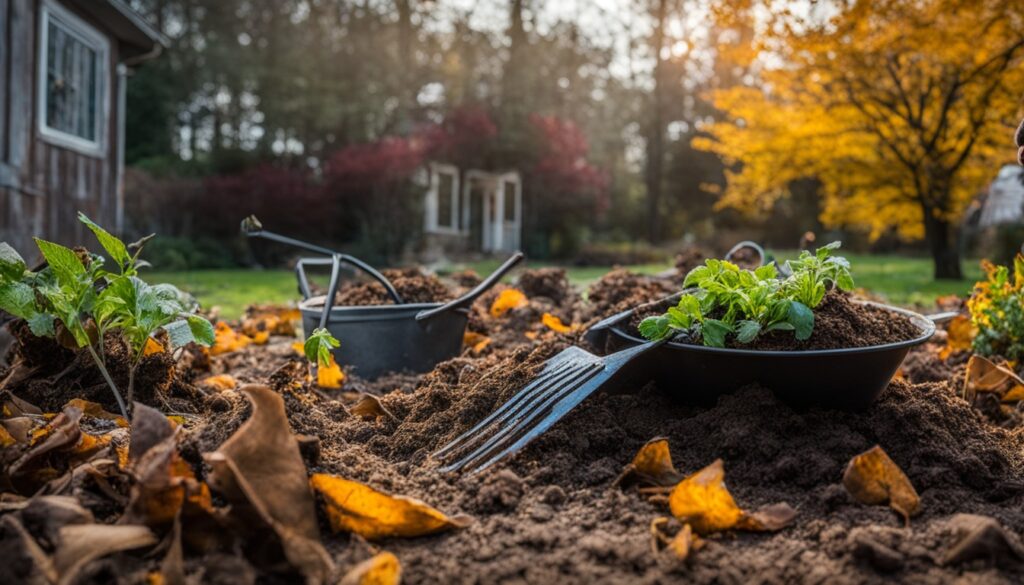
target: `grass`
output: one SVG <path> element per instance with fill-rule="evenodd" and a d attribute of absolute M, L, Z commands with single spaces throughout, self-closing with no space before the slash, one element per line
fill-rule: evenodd
<path fill-rule="evenodd" d="M 183 272 L 152 272 L 147 279 L 151 282 L 168 282 L 194 294 L 205 307 L 218 306 L 222 317 L 231 319 L 239 317 L 249 304 L 294 302 L 299 299 L 294 272 L 285 270 L 260 270 L 230 269 Z M 847 254 L 847 258 L 851 261 L 857 286 L 884 297 L 894 304 L 930 307 L 937 296 L 952 294 L 964 295 L 970 292 L 973 282 L 982 276 L 977 260 L 964 261 L 965 281 L 933 280 L 930 259 L 893 256 Z M 574 285 L 585 288 L 609 271 L 611 267 L 567 267 L 568 275 Z M 487 260 L 457 266 L 452 269 L 472 268 L 482 275 L 486 275 L 500 264 L 500 260 Z M 654 274 L 670 268 L 668 263 L 628 266 L 632 270 L 646 274 Z M 775 253 L 780 260 L 795 257 L 796 252 L 781 251 Z M 535 268 L 544 264 L 530 264 Z"/>

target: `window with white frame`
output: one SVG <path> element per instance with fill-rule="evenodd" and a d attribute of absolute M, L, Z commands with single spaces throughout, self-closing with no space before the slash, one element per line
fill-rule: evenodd
<path fill-rule="evenodd" d="M 48 0 L 42 4 L 40 24 L 39 79 L 39 102 L 38 115 L 40 132 L 46 138 L 60 145 L 95 154 L 101 151 L 106 112 L 109 42 L 99 31 L 55 2 Z"/>
<path fill-rule="evenodd" d="M 460 203 L 459 172 L 455 166 L 435 164 L 431 166 L 431 185 L 427 199 L 426 227 L 428 232 L 445 233 L 461 233 L 460 226 Z"/>

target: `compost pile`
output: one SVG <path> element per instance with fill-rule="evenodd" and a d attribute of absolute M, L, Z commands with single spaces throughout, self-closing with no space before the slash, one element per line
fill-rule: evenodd
<path fill-rule="evenodd" d="M 679 388 L 637 387 L 623 394 L 596 394 L 511 461 L 477 475 L 440 474 L 429 454 L 468 428 L 531 380 L 550 356 L 579 340 L 588 323 L 675 292 L 673 283 L 616 269 L 580 294 L 559 270 L 529 271 L 488 293 L 473 306 L 464 352 L 422 376 L 398 373 L 370 382 L 350 372 L 340 389 L 320 388 L 287 335 L 240 343 L 245 324 L 225 330 L 211 352 L 189 349 L 176 360 L 154 357 L 165 374 L 154 391 L 140 392 L 131 422 L 108 413 L 115 408 L 74 353 L 26 347 L 12 357 L 4 392 L 2 497 L 0 501 L 0 582 L 262 582 L 356 582 L 400 564 L 404 583 L 530 583 L 661 582 L 730 583 L 1022 582 L 1024 571 L 1019 535 L 1024 528 L 1024 435 L 997 422 L 961 395 L 962 352 L 939 356 L 944 339 L 916 350 L 873 408 L 861 413 L 790 409 L 765 388 L 745 387 L 704 409 L 670 400 L 685 389 L 687 372 L 679 372 Z M 670 516 L 663 491 L 621 478 L 639 450 L 657 436 L 665 439 L 680 478 L 721 462 L 729 492 L 744 511 L 785 503 L 796 515 L 776 531 L 722 530 L 691 540 L 687 555 L 658 543 L 655 531 L 680 544 L 690 528 Z M 868 505 L 852 497 L 842 481 L 849 461 L 877 445 L 897 464 L 921 498 L 909 519 L 884 505 Z M 359 500 L 366 485 L 383 494 L 419 499 L 433 508 L 406 513 L 407 524 L 389 533 L 339 509 L 342 491 Z M 474 283 L 469 274 L 442 284 L 452 297 Z M 400 498 L 380 506 L 410 506 Z"/>

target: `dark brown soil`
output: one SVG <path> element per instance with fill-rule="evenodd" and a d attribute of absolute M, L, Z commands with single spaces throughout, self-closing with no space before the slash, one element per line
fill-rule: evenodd
<path fill-rule="evenodd" d="M 524 271 L 519 277 L 516 286 L 529 297 L 544 297 L 557 304 L 561 304 L 573 294 L 565 269 L 559 268 L 541 268 L 537 269 Z"/>
<path fill-rule="evenodd" d="M 588 303 L 571 291 L 561 304 L 536 293 L 526 305 L 495 319 L 486 312 L 497 291 L 473 306 L 479 327 L 494 339 L 489 348 L 444 362 L 423 377 L 386 377 L 371 383 L 352 378 L 343 391 L 314 391 L 305 380 L 306 369 L 285 338 L 211 359 L 205 374 L 227 372 L 242 382 L 265 382 L 282 394 L 293 433 L 307 435 L 307 471 L 333 473 L 390 493 L 419 498 L 449 514 L 466 513 L 475 518 L 469 527 L 428 537 L 385 540 L 371 544 L 346 534 L 332 535 L 321 513 L 323 542 L 341 571 L 383 549 L 394 553 L 402 563 L 403 583 L 662 583 L 951 584 L 1024 582 L 1024 564 L 988 533 L 974 559 L 943 564 L 942 559 L 958 542 L 956 513 L 972 513 L 993 518 L 1004 537 L 1013 539 L 1024 530 L 1024 432 L 1001 428 L 959 396 L 957 387 L 945 380 L 916 384 L 895 379 L 870 410 L 855 413 L 790 407 L 761 387 L 740 388 L 708 408 L 677 402 L 678 388 L 637 384 L 618 394 L 597 393 L 512 460 L 477 475 L 442 474 L 429 454 L 474 424 L 534 377 L 546 359 L 575 340 L 547 330 L 535 321 L 543 311 L 560 311 L 567 323 L 597 318 L 674 292 L 671 283 L 616 271 L 594 286 Z M 656 435 L 668 438 L 676 468 L 687 475 L 722 457 L 729 490 L 745 510 L 784 501 L 799 511 L 794 524 L 778 533 L 727 533 L 714 536 L 684 564 L 650 550 L 650 521 L 669 512 L 632 489 L 616 489 L 611 484 L 641 446 Z M 921 512 L 906 525 L 890 508 L 854 503 L 840 482 L 849 459 L 877 444 L 904 470 L 921 497 Z M 183 428 L 181 454 L 203 481 L 208 471 L 201 456 L 219 447 L 252 413 L 243 394 L 229 390 L 192 400 L 196 413 Z M 271 574 L 247 548 L 203 552 L 186 550 L 184 567 L 187 577 L 220 582 L 296 583 L 285 567 Z M 163 554 L 146 554 L 144 550 L 95 561 L 80 583 L 109 583 L 119 575 L 145 575 L 158 569 Z M 124 506 L 93 487 L 76 489 L 73 495 L 98 517 L 115 523 Z M 369 420 L 347 413 L 353 390 L 377 394 L 391 416 Z M 916 369 L 903 371 L 908 380 L 928 368 L 922 356 Z M 11 542 L 0 526 L 0 544 Z"/>
<path fill-rule="evenodd" d="M 730 348 L 771 351 L 800 351 L 866 347 L 909 340 L 921 335 L 920 330 L 904 315 L 877 307 L 854 302 L 850 295 L 834 289 L 828 293 L 820 305 L 814 310 L 815 318 L 814 330 L 810 338 L 803 341 L 797 340 L 791 331 L 774 331 L 759 335 L 752 343 L 741 344 L 731 335 L 725 345 Z M 630 325 L 632 334 L 639 336 L 637 325 L 647 316 L 661 314 L 665 308 L 662 304 L 641 312 L 632 318 Z M 680 336 L 678 341 L 682 343 L 701 343 L 699 338 L 690 340 Z"/>
<path fill-rule="evenodd" d="M 381 272 L 392 284 L 405 303 L 423 303 L 444 302 L 455 297 L 451 290 L 434 275 L 427 275 L 414 268 L 386 269 Z M 352 282 L 341 287 L 335 297 L 335 306 L 364 306 L 390 304 L 394 302 L 381 284 L 374 282 Z"/>
<path fill-rule="evenodd" d="M 691 245 L 682 249 L 675 257 L 674 264 L 680 281 L 693 269 L 704 264 L 705 260 L 715 257 L 715 254 L 700 246 L 696 245 Z"/>

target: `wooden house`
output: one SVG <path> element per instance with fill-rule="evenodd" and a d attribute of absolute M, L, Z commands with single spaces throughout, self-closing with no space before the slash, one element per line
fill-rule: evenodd
<path fill-rule="evenodd" d="M 161 35 L 121 0 L 0 0 L 0 238 L 29 255 L 34 235 L 68 244 L 85 241 L 83 229 L 75 217 L 82 210 L 102 225 L 119 232 L 123 221 L 124 197 L 122 188 L 125 90 L 130 68 L 158 55 L 164 43 Z"/>

